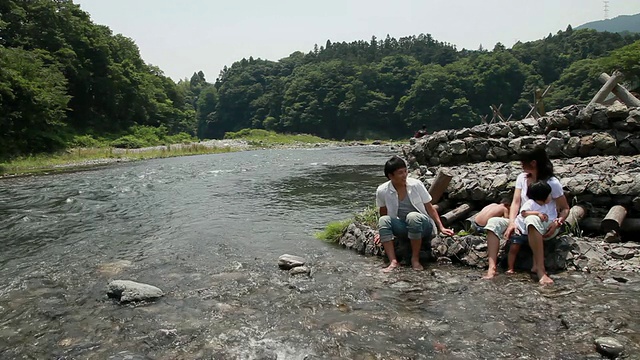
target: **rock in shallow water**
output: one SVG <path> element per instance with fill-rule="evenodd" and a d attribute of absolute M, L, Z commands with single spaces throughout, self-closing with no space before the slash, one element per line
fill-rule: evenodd
<path fill-rule="evenodd" d="M 278 261 L 278 265 L 281 269 L 286 270 L 293 269 L 291 268 L 302 266 L 305 264 L 305 259 L 301 257 L 287 254 L 284 254 L 279 257 Z"/>
<path fill-rule="evenodd" d="M 299 267 L 295 267 L 289 270 L 289 274 L 292 275 L 302 275 L 300 274 L 310 275 L 311 269 L 306 266 L 297 266 Z"/>
<path fill-rule="evenodd" d="M 606 356 L 611 358 L 615 358 L 619 356 L 623 351 L 624 347 L 619 341 L 614 338 L 608 337 L 603 337 L 595 339 L 596 350 L 600 353 Z"/>
<path fill-rule="evenodd" d="M 152 300 L 160 297 L 164 295 L 162 290 L 154 286 L 127 280 L 115 280 L 107 285 L 107 294 L 110 298 L 114 298 L 124 303 L 125 302 Z"/>

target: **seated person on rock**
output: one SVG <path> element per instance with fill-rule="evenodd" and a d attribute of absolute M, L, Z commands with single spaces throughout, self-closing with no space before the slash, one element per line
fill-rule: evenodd
<path fill-rule="evenodd" d="M 516 218 L 516 232 L 522 235 L 527 235 L 530 230 L 535 230 L 542 234 L 545 234 L 557 217 L 556 207 L 551 205 L 552 200 L 551 195 L 551 186 L 545 181 L 538 181 L 529 185 L 527 191 L 528 200 L 521 207 L 520 212 Z M 526 237 L 516 237 L 511 237 L 511 243 L 508 258 L 508 274 L 513 274 L 516 258 L 522 244 L 529 241 Z M 556 228 L 552 237 L 558 233 L 561 228 Z M 537 268 L 534 257 L 534 270 Z"/>
<path fill-rule="evenodd" d="M 414 135 L 414 138 L 420 138 L 427 135 L 426 125 L 424 125 L 423 124 L 422 129 L 418 130 Z"/>
<path fill-rule="evenodd" d="M 379 209 L 380 217 L 378 227 L 379 233 L 374 241 L 380 241 L 391 264 L 382 271 L 389 272 L 397 268 L 399 264 L 396 257 L 393 240 L 395 236 L 409 239 L 412 253 L 411 262 L 413 270 L 423 270 L 423 266 L 420 264 L 419 257 L 423 238 L 430 240 L 436 235 L 435 226 L 445 235 L 450 236 L 454 234 L 453 230 L 444 227 L 437 212 L 431 203 L 432 198 L 421 181 L 413 178 L 408 178 L 407 166 L 404 160 L 396 155 L 386 162 L 384 169 L 385 176 L 390 180 L 376 188 L 376 203 Z"/>
<path fill-rule="evenodd" d="M 540 180 L 546 181 L 551 186 L 551 196 L 553 200 L 550 204 L 555 207 L 558 217 L 549 226 L 545 233 L 535 229 L 528 229 L 528 242 L 533 254 L 535 268 L 531 270 L 537 273 L 540 284 L 552 284 L 553 280 L 547 275 L 544 265 L 544 246 L 543 241 L 553 238 L 569 213 L 569 207 L 560 181 L 554 176 L 553 166 L 544 149 L 531 150 L 521 154 L 521 164 L 523 171 L 517 178 L 508 219 L 496 217 L 489 219 L 485 228 L 487 235 L 488 257 L 489 267 L 484 279 L 491 279 L 496 275 L 497 267 L 497 258 L 500 247 L 500 238 L 509 239 L 516 229 L 515 220 L 522 206 L 529 198 L 527 194 L 528 186 Z"/>
<path fill-rule="evenodd" d="M 472 231 L 478 234 L 484 233 L 484 227 L 486 226 L 489 219 L 495 217 L 503 217 L 508 219 L 510 210 L 511 200 L 505 197 L 500 203 L 496 203 L 490 204 L 486 206 L 479 212 L 475 215 L 472 225 Z"/>

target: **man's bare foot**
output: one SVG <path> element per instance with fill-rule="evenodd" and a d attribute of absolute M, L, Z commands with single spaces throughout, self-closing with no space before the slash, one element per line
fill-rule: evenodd
<path fill-rule="evenodd" d="M 393 271 L 399 267 L 399 262 L 398 264 L 397 260 L 394 260 L 390 262 L 389 266 L 388 266 L 381 271 L 384 273 L 388 273 Z"/>
<path fill-rule="evenodd" d="M 495 277 L 496 273 L 496 269 L 489 269 L 486 274 L 486 275 L 483 276 L 483 279 L 493 279 Z"/>
<path fill-rule="evenodd" d="M 537 273 L 537 266 L 534 265 L 531 269 L 531 273 Z"/>
<path fill-rule="evenodd" d="M 418 271 L 423 271 L 424 269 L 424 268 L 419 261 L 420 260 L 412 260 L 412 266 L 413 270 Z"/>
<path fill-rule="evenodd" d="M 506 271 L 506 274 L 510 275 L 515 274 L 515 271 L 512 269 L 508 269 L 510 270 Z"/>
<path fill-rule="evenodd" d="M 550 285 L 554 283 L 554 281 L 546 274 L 545 274 L 540 278 L 539 283 L 542 285 Z"/>

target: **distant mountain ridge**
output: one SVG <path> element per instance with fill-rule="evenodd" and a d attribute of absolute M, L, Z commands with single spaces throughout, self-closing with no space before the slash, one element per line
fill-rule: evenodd
<path fill-rule="evenodd" d="M 640 13 L 633 15 L 623 15 L 610 19 L 591 22 L 578 26 L 576 29 L 593 29 L 599 31 L 603 31 L 619 33 L 625 32 L 640 33 Z"/>

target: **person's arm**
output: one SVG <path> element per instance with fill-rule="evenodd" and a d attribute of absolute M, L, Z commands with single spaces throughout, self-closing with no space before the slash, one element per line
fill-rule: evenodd
<path fill-rule="evenodd" d="M 504 206 L 503 210 L 503 214 L 502 217 L 507 218 L 509 218 L 510 209 L 505 206 Z"/>
<path fill-rule="evenodd" d="M 541 220 L 546 221 L 548 220 L 548 216 L 542 212 L 529 210 L 522 210 L 521 213 L 522 217 L 525 218 L 529 216 L 536 216 L 540 218 Z"/>
<path fill-rule="evenodd" d="M 568 216 L 570 211 L 569 205 L 565 195 L 563 195 L 555 199 L 556 203 L 556 207 L 558 210 L 559 215 L 557 219 L 558 225 L 562 225 Z"/>
<path fill-rule="evenodd" d="M 516 187 L 513 197 L 509 213 L 509 222 L 507 227 L 504 233 L 504 238 L 509 239 L 512 234 L 516 229 L 516 225 L 515 220 L 519 212 L 520 207 L 521 203 L 521 189 Z"/>
<path fill-rule="evenodd" d="M 425 208 L 428 214 L 434 221 L 439 231 L 443 234 L 447 236 L 453 236 L 455 232 L 451 229 L 445 228 L 442 223 L 440 219 L 439 215 L 437 211 L 429 201 L 428 203 L 424 203 Z"/>

